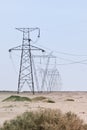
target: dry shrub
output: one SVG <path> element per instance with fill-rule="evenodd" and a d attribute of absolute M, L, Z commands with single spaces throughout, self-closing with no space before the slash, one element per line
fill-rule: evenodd
<path fill-rule="evenodd" d="M 64 101 L 74 101 L 74 99 L 67 99 Z"/>
<path fill-rule="evenodd" d="M 59 110 L 55 110 L 48 109 L 44 110 L 41 110 L 33 112 L 26 112 L 21 116 L 17 117 L 16 119 L 12 120 L 9 122 L 5 122 L 2 129 L 1 127 L 0 130 L 87 130 L 87 125 L 84 124 L 83 121 L 78 118 L 77 115 L 73 114 L 74 113 L 69 112 L 65 114 L 62 114 Z"/>
<path fill-rule="evenodd" d="M 45 101 L 48 103 L 54 103 L 56 102 L 50 99 L 49 99 Z"/>
<path fill-rule="evenodd" d="M 3 100 L 3 102 L 8 101 L 31 101 L 31 99 L 27 97 L 24 97 L 13 95 Z"/>
<path fill-rule="evenodd" d="M 32 101 L 42 101 L 46 99 L 46 97 L 42 96 L 38 96 L 40 97 L 36 97 L 32 98 Z"/>

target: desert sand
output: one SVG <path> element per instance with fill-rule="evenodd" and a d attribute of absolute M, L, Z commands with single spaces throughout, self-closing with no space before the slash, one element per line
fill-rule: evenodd
<path fill-rule="evenodd" d="M 81 119 L 86 123 L 87 123 L 87 92 L 59 92 L 43 93 L 37 93 L 34 95 L 33 95 L 30 93 L 20 93 L 19 96 L 23 96 L 31 98 L 41 96 L 48 97 L 46 98 L 53 100 L 51 101 L 55 101 L 55 103 L 50 103 L 42 101 L 38 101 L 30 102 L 26 101 L 20 102 L 19 101 L 13 102 L 12 101 L 8 102 L 7 101 L 3 102 L 2 101 L 6 98 L 12 95 L 17 95 L 16 93 L 6 92 L 0 92 L 0 126 L 2 126 L 5 121 L 8 120 L 14 119 L 16 116 L 20 115 L 25 112 L 28 111 L 33 111 L 33 110 L 49 108 L 54 109 L 59 109 L 64 113 L 71 111 L 72 112 L 78 115 L 80 118 Z M 66 101 L 68 100 L 74 100 L 72 101 Z"/>

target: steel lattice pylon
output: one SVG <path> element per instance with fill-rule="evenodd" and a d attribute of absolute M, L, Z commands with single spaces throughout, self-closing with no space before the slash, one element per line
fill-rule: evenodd
<path fill-rule="evenodd" d="M 32 50 L 42 50 L 40 51 L 44 52 L 44 50 L 35 46 L 32 46 L 31 43 L 30 33 L 32 33 L 32 31 L 38 30 L 38 38 L 40 35 L 40 29 L 38 28 L 15 28 L 18 30 L 22 32 L 23 34 L 23 38 L 22 45 L 15 47 L 11 49 L 9 49 L 9 53 L 10 52 L 13 50 L 21 50 L 21 54 L 20 67 L 19 73 L 18 84 L 18 90 L 17 92 L 19 93 L 24 85 L 26 83 L 30 89 L 33 93 L 34 95 L 34 83 L 33 76 L 32 61 Z"/>

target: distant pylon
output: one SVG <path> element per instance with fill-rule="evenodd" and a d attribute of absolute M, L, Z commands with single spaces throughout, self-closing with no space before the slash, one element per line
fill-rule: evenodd
<path fill-rule="evenodd" d="M 23 38 L 22 45 L 9 49 L 9 53 L 10 52 L 13 50 L 21 50 L 21 54 L 20 67 L 19 73 L 18 84 L 18 88 L 17 92 L 19 93 L 26 82 L 28 86 L 34 95 L 34 82 L 33 75 L 32 60 L 32 50 L 36 50 L 35 51 L 39 50 L 43 52 L 44 52 L 44 50 L 38 47 L 31 45 L 32 38 L 31 40 L 30 35 L 32 32 L 33 31 L 37 30 L 38 32 L 38 37 L 40 37 L 40 29 L 38 28 L 15 28 L 18 30 L 22 32 L 23 34 Z"/>

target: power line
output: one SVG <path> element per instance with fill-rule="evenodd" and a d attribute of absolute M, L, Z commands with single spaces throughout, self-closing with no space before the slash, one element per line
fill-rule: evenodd
<path fill-rule="evenodd" d="M 65 65 L 78 64 L 82 64 L 86 65 L 87 64 L 83 62 L 87 61 L 87 59 L 84 59 L 86 60 L 72 62 L 68 63 L 58 64 L 56 65 Z"/>
<path fill-rule="evenodd" d="M 16 74 L 17 74 L 17 72 L 15 64 L 12 57 L 11 53 L 9 53 L 9 55 L 13 68 Z"/>
<path fill-rule="evenodd" d="M 79 64 L 77 63 L 82 64 L 87 64 L 83 62 L 87 62 L 87 59 L 74 61 L 74 60 L 67 59 L 60 57 L 56 57 L 57 60 L 57 58 L 65 61 L 69 61 L 69 63 L 57 64 L 58 65 L 64 65 L 75 64 Z"/>
<path fill-rule="evenodd" d="M 87 56 L 87 55 L 74 54 L 73 52 L 73 54 L 71 53 L 62 52 L 54 50 L 54 52 L 65 55 L 78 57 L 82 57 Z"/>
<path fill-rule="evenodd" d="M 77 57 L 86 57 L 87 55 L 87 54 L 79 54 L 71 53 L 63 52 L 55 50 L 53 50 L 47 47 L 40 45 L 39 46 L 44 48 L 46 51 L 46 49 L 50 51 L 64 55 L 72 56 Z"/>
<path fill-rule="evenodd" d="M 58 59 L 65 61 L 68 61 L 70 63 L 60 63 L 56 65 L 67 65 L 76 64 L 80 64 L 87 65 L 87 63 L 83 63 L 86 62 L 87 62 L 87 59 L 79 60 L 75 61 L 77 60 L 73 60 L 61 57 L 57 56 L 53 56 L 53 58 Z M 40 58 L 47 58 L 49 56 L 47 54 L 45 55 L 40 56 L 42 55 L 34 55 L 31 57 L 35 58 L 39 57 Z M 50 65 L 52 65 L 51 63 Z M 17 56 L 18 56 L 18 55 L 17 54 Z"/>

